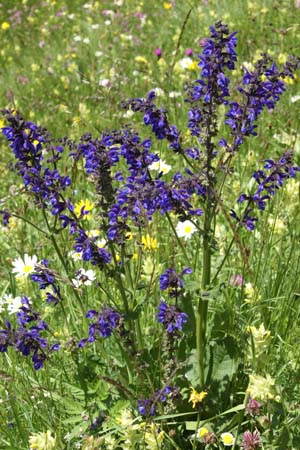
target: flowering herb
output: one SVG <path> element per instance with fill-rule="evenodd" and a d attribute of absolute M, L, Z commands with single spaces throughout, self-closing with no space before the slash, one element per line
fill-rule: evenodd
<path fill-rule="evenodd" d="M 96 312 L 95 310 L 91 310 L 86 314 L 86 318 L 95 320 L 89 327 L 89 337 L 80 341 L 78 345 L 79 347 L 83 347 L 87 343 L 95 342 L 98 336 L 105 338 L 110 337 L 114 329 L 115 329 L 120 325 L 121 315 L 116 311 L 111 308 L 104 306 L 100 312 Z"/>
<path fill-rule="evenodd" d="M 183 288 L 184 287 L 184 283 L 177 272 L 176 273 L 175 269 L 169 268 L 160 276 L 160 290 L 164 291 L 168 289 L 169 290 L 169 294 L 171 297 L 175 297 L 177 298 L 180 292 Z M 182 276 L 186 274 L 191 274 L 193 270 L 187 267 L 182 271 L 180 275 Z"/>
<path fill-rule="evenodd" d="M 296 173 L 300 171 L 300 167 L 293 164 L 293 152 L 287 152 L 276 162 L 270 159 L 265 161 L 264 169 L 271 172 L 265 172 L 262 170 L 257 171 L 252 175 L 258 185 L 256 192 L 252 195 L 241 194 L 238 200 L 239 203 L 247 202 L 247 206 L 243 216 L 240 219 L 233 210 L 231 213 L 232 217 L 239 221 L 240 225 L 244 226 L 249 230 L 253 230 L 255 226 L 255 222 L 258 219 L 250 216 L 254 206 L 261 210 L 265 210 L 267 201 L 281 188 L 287 179 L 296 177 Z"/>
<path fill-rule="evenodd" d="M 22 306 L 17 314 L 18 328 L 14 329 L 9 321 L 5 320 L 5 328 L 0 331 L 0 352 L 7 352 L 8 347 L 12 347 L 21 352 L 23 356 L 28 356 L 30 355 L 36 371 L 43 368 L 45 361 L 53 351 L 57 351 L 60 347 L 58 343 L 51 345 L 47 342 L 49 341 L 40 334 L 49 328 L 47 325 L 40 317 L 41 314 L 34 312 L 27 297 L 22 297 Z M 34 326 L 27 327 L 30 322 L 37 322 Z"/>
<path fill-rule="evenodd" d="M 244 450 L 255 450 L 261 448 L 262 443 L 261 441 L 260 434 L 258 430 L 253 431 L 255 432 L 246 431 L 243 435 L 243 440 L 241 444 L 241 448 Z"/>
<path fill-rule="evenodd" d="M 43 290 L 47 290 L 46 294 L 48 304 L 49 303 L 53 303 L 54 306 L 62 300 L 60 288 L 56 280 L 54 271 L 49 268 L 49 261 L 45 259 L 38 264 L 36 264 L 34 268 L 35 272 L 31 276 L 32 281 L 39 283 L 40 289 Z M 51 292 L 47 289 L 51 287 Z"/>
<path fill-rule="evenodd" d="M 157 408 L 160 403 L 166 403 L 169 398 L 173 398 L 177 397 L 179 392 L 177 387 L 167 386 L 157 391 L 149 398 L 142 400 L 138 400 L 138 410 L 142 416 L 154 416 L 157 412 Z"/>
<path fill-rule="evenodd" d="M 159 311 L 157 317 L 158 322 L 163 324 L 166 330 L 169 334 L 173 334 L 177 332 L 182 330 L 183 325 L 187 322 L 188 318 L 187 314 L 181 311 L 177 307 L 169 305 L 162 300 L 159 306 Z"/>

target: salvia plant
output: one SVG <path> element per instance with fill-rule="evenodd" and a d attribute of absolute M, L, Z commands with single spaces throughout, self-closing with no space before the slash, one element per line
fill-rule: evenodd
<path fill-rule="evenodd" d="M 263 155 L 247 191 L 227 194 L 241 147 L 250 139 L 255 142 L 259 118 L 266 111 L 272 111 L 286 89 L 286 82 L 299 68 L 299 58 L 292 57 L 280 68 L 266 53 L 251 67 L 242 67 L 243 75 L 239 84 L 232 85 L 229 74 L 237 68 L 237 32 L 230 32 L 226 25 L 218 21 L 210 30 L 210 36 L 203 40 L 198 79 L 185 86 L 186 131 L 169 122 L 168 112 L 157 104 L 155 91 L 151 91 L 146 98 L 133 98 L 122 102 L 121 107 L 134 113 L 144 126 L 125 125 L 119 129 L 102 131 L 95 137 L 86 132 L 77 143 L 67 138 L 53 138 L 47 130 L 25 119 L 15 110 L 3 110 L 6 124 L 2 129 L 15 158 L 11 168 L 24 180 L 19 194 L 28 197 L 28 207 L 32 214 L 22 214 L 6 204 L 0 212 L 7 227 L 14 218 L 22 219 L 37 233 L 45 248 L 38 262 L 29 270 L 33 294 L 31 299 L 24 295 L 15 316 L 6 317 L 0 332 L 0 349 L 6 362 L 17 352 L 31 360 L 38 379 L 40 373 L 62 363 L 67 353 L 68 360 L 63 376 L 83 394 L 77 398 L 81 412 L 69 427 L 69 449 L 84 434 L 83 448 L 194 448 L 222 448 L 226 446 L 248 450 L 266 448 L 275 436 L 273 414 L 280 420 L 280 399 L 274 381 L 266 371 L 265 364 L 270 334 L 265 328 L 249 327 L 240 340 L 227 334 L 226 319 L 217 314 L 216 301 L 226 290 L 246 292 L 245 280 L 254 282 L 246 243 L 273 198 L 300 169 L 294 160 L 293 149 L 287 149 L 277 156 Z M 240 257 L 241 274 L 234 273 L 225 285 L 223 271 L 232 252 Z M 219 223 L 226 224 L 226 232 L 232 235 L 221 255 L 215 233 Z M 55 431 L 47 438 L 54 448 L 64 448 L 64 438 Z M 91 199 L 76 203 L 76 191 L 81 184 L 86 192 L 92 192 Z M 165 170 L 158 148 L 174 162 L 175 171 Z M 44 321 L 42 297 L 50 310 L 49 324 Z"/>

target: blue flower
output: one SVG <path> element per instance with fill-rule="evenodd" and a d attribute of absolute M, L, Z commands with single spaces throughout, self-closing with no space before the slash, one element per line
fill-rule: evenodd
<path fill-rule="evenodd" d="M 177 308 L 177 307 L 169 305 L 162 300 L 159 306 L 159 311 L 157 317 L 158 322 L 163 324 L 168 333 L 173 333 L 179 330 L 181 331 L 183 326 L 188 320 L 188 315 Z"/>
<path fill-rule="evenodd" d="M 89 325 L 89 335 L 87 339 L 83 339 L 79 342 L 78 347 L 83 347 L 87 342 L 90 343 L 95 341 L 99 335 L 104 338 L 110 337 L 114 329 L 118 328 L 121 320 L 121 316 L 118 312 L 113 309 L 103 305 L 102 311 L 98 312 L 94 310 L 89 310 L 86 315 L 87 318 L 96 320 L 93 323 Z"/>
<path fill-rule="evenodd" d="M 169 292 L 171 297 L 177 297 L 179 293 L 180 290 L 183 289 L 184 285 L 183 281 L 178 274 L 175 269 L 169 268 L 160 276 L 160 287 L 161 291 L 169 289 L 170 290 Z M 180 275 L 191 274 L 192 270 L 189 268 L 185 268 L 181 273 Z"/>

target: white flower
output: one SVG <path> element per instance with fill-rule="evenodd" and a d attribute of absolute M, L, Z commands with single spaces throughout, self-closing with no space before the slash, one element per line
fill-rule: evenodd
<path fill-rule="evenodd" d="M 297 96 L 292 96 L 291 99 L 292 104 L 293 103 L 299 101 L 300 99 L 300 95 L 295 95 Z"/>
<path fill-rule="evenodd" d="M 182 94 L 180 92 L 172 91 L 169 93 L 169 97 L 172 98 L 177 98 L 181 96 Z"/>
<path fill-rule="evenodd" d="M 183 58 L 178 62 L 178 66 L 183 70 L 188 69 L 193 62 L 193 60 L 189 57 L 185 57 Z"/>
<path fill-rule="evenodd" d="M 76 261 L 82 260 L 82 252 L 69 251 L 68 256 L 72 258 L 75 262 Z"/>
<path fill-rule="evenodd" d="M 18 297 L 13 298 L 11 294 L 7 294 L 9 295 L 4 295 L 3 298 L 6 304 L 8 313 L 11 314 L 17 313 L 19 310 L 23 305 L 21 297 L 18 296 Z"/>
<path fill-rule="evenodd" d="M 196 228 L 195 226 L 191 221 L 187 220 L 186 221 L 180 222 L 179 221 L 176 227 L 176 230 L 178 237 L 184 237 L 186 241 L 188 239 L 189 239 L 196 230 Z"/>
<path fill-rule="evenodd" d="M 74 36 L 73 40 L 76 42 L 80 42 L 82 39 L 80 35 L 75 35 L 77 36 Z"/>
<path fill-rule="evenodd" d="M 156 170 L 163 173 L 164 174 L 168 173 L 171 169 L 173 167 L 167 164 L 162 160 L 161 160 L 153 162 L 149 167 L 149 170 Z"/>
<path fill-rule="evenodd" d="M 154 88 L 153 91 L 154 91 L 156 96 L 159 97 L 164 96 L 165 94 L 165 92 L 163 91 L 164 90 L 158 87 Z"/>
<path fill-rule="evenodd" d="M 104 79 L 100 79 L 99 82 L 99 86 L 106 87 L 110 87 L 111 85 L 111 81 L 109 79 L 103 78 Z"/>
<path fill-rule="evenodd" d="M 98 29 L 100 26 L 98 23 L 96 24 L 92 24 L 91 27 L 93 29 Z"/>
<path fill-rule="evenodd" d="M 85 38 L 84 38 L 82 42 L 86 44 L 89 44 L 90 43 L 90 39 L 87 37 Z"/>
<path fill-rule="evenodd" d="M 124 113 L 122 117 L 125 118 L 131 118 L 134 114 L 135 113 L 131 110 L 127 110 L 126 113 Z"/>
<path fill-rule="evenodd" d="M 106 244 L 106 241 L 103 237 L 102 239 L 98 239 L 95 241 L 95 245 L 96 244 L 98 248 L 104 248 Z"/>
<path fill-rule="evenodd" d="M 72 281 L 75 287 L 86 286 L 90 286 L 96 278 L 96 275 L 94 271 L 90 269 L 91 270 L 86 270 L 82 268 L 76 272 L 75 277 Z"/>
<path fill-rule="evenodd" d="M 103 55 L 103 52 L 101 51 L 96 51 L 95 54 L 96 57 L 99 57 Z"/>
<path fill-rule="evenodd" d="M 233 435 L 231 433 L 227 432 L 221 434 L 221 439 L 224 446 L 231 446 L 233 445 L 235 440 Z"/>
<path fill-rule="evenodd" d="M 25 254 L 23 259 L 20 257 L 16 259 L 12 262 L 13 267 L 12 271 L 16 276 L 17 277 L 26 277 L 33 272 L 34 272 L 34 268 L 37 263 L 37 257 L 36 255 L 30 256 L 27 254 Z"/>

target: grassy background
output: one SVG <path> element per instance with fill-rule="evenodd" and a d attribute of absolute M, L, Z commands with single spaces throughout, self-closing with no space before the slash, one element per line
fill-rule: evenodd
<path fill-rule="evenodd" d="M 56 137 L 66 135 L 77 140 L 86 130 L 95 135 L 105 128 L 115 128 L 132 120 L 146 137 L 140 118 L 128 118 L 119 106 L 121 101 L 130 97 L 143 97 L 150 89 L 161 88 L 160 103 L 168 108 L 172 122 L 176 122 L 180 128 L 186 124 L 187 107 L 184 102 L 183 88 L 186 81 L 197 79 L 197 54 L 201 52 L 200 40 L 209 35 L 208 27 L 221 18 L 233 30 L 238 30 L 238 62 L 232 85 L 237 87 L 241 74 L 241 65 L 257 59 L 261 52 L 268 52 L 281 64 L 289 54 L 300 55 L 300 6 L 297 1 L 257 1 L 235 0 L 163 2 L 159 1 L 29 1 L 14 2 L 3 0 L 0 9 L 0 104 L 2 108 L 17 108 L 25 118 L 46 127 Z M 299 182 L 294 182 L 282 191 L 261 218 L 257 232 L 241 236 L 249 252 L 249 262 L 254 274 L 252 281 L 260 302 L 246 303 L 244 290 L 220 289 L 211 307 L 214 324 L 220 326 L 222 337 L 236 339 L 242 347 L 246 326 L 263 323 L 272 333 L 273 340 L 268 352 L 268 372 L 274 375 L 286 408 L 274 413 L 272 421 L 281 420 L 280 434 L 274 422 L 274 446 L 265 448 L 299 449 L 299 427 L 295 421 L 300 402 L 299 377 L 299 317 L 300 273 Z M 2 401 L 4 405 L 0 413 L 5 430 L 0 438 L 0 449 L 27 449 L 30 432 L 52 429 L 61 441 L 68 430 L 82 426 L 81 414 L 87 407 L 87 399 L 83 396 L 82 385 L 74 383 L 74 378 L 82 379 L 80 360 L 72 354 L 72 339 L 87 331 L 87 324 L 81 325 L 79 332 L 72 326 L 66 327 L 58 310 L 54 314 L 46 305 L 42 311 L 52 324 L 59 324 L 54 333 L 65 341 L 64 354 L 57 355 L 55 372 L 49 365 L 40 375 L 34 372 L 26 360 L 15 354 L 1 355 Z M 300 147 L 298 135 L 300 104 L 294 97 L 300 94 L 300 74 L 297 75 L 273 113 L 264 113 L 258 129 L 258 136 L 245 144 L 236 161 L 237 170 L 227 188 L 227 207 L 233 206 L 240 192 L 247 188 L 251 173 L 259 167 L 263 159 L 280 155 L 284 148 L 294 147 L 298 164 Z M 38 290 L 28 285 L 18 287 L 11 273 L 11 261 L 17 256 L 26 253 L 52 256 L 39 234 L 18 220 L 13 228 L 3 229 L 0 238 L 1 251 L 0 286 L 3 292 L 10 292 L 18 296 L 23 289 L 28 295 L 37 296 Z M 0 167 L 3 176 L 0 186 L 1 204 L 16 208 L 21 215 L 34 218 L 35 210 L 30 201 L 17 194 L 21 181 L 9 171 L 9 164 L 13 159 L 2 137 Z M 105 403 L 114 408 L 118 395 L 101 380 L 90 380 L 89 411 L 95 411 Z M 160 247 L 154 258 L 165 264 L 181 253 L 177 243 L 168 241 L 169 224 L 162 219 L 152 231 L 160 237 Z M 219 284 L 225 286 L 230 274 L 244 271 L 238 252 L 234 250 L 221 275 Z M 228 226 L 224 222 L 216 232 L 219 236 L 214 263 L 216 268 L 226 247 Z M 79 174 L 75 195 L 78 200 L 94 195 Z M 157 143 L 157 150 L 168 164 L 179 165 L 174 156 L 162 143 Z M 91 307 L 100 302 L 96 288 L 82 294 L 84 303 Z M 71 319 L 75 321 L 81 313 L 78 305 L 70 300 Z M 118 349 L 112 344 L 110 351 L 116 355 L 112 364 L 119 366 L 123 365 Z M 145 321 L 145 333 L 151 346 L 152 325 Z M 101 354 L 90 358 L 89 365 L 101 365 Z M 186 63 L 185 50 L 193 49 L 192 61 Z M 66 233 L 61 244 L 66 252 L 70 245 Z M 160 299 L 157 286 L 153 290 L 154 304 Z M 279 445 L 285 429 L 291 437 Z M 163 49 L 159 59 L 154 53 L 157 48 Z M 154 315 L 154 305 L 149 305 L 148 314 Z M 191 245 L 188 249 L 196 259 L 196 251 Z M 96 391 L 97 396 L 96 407 L 91 400 Z M 250 281 L 250 274 L 243 272 L 246 282 Z M 73 449 L 74 443 L 59 447 Z M 135 244 L 131 242 L 131 250 L 135 252 Z M 103 356 L 108 349 L 102 347 Z"/>

